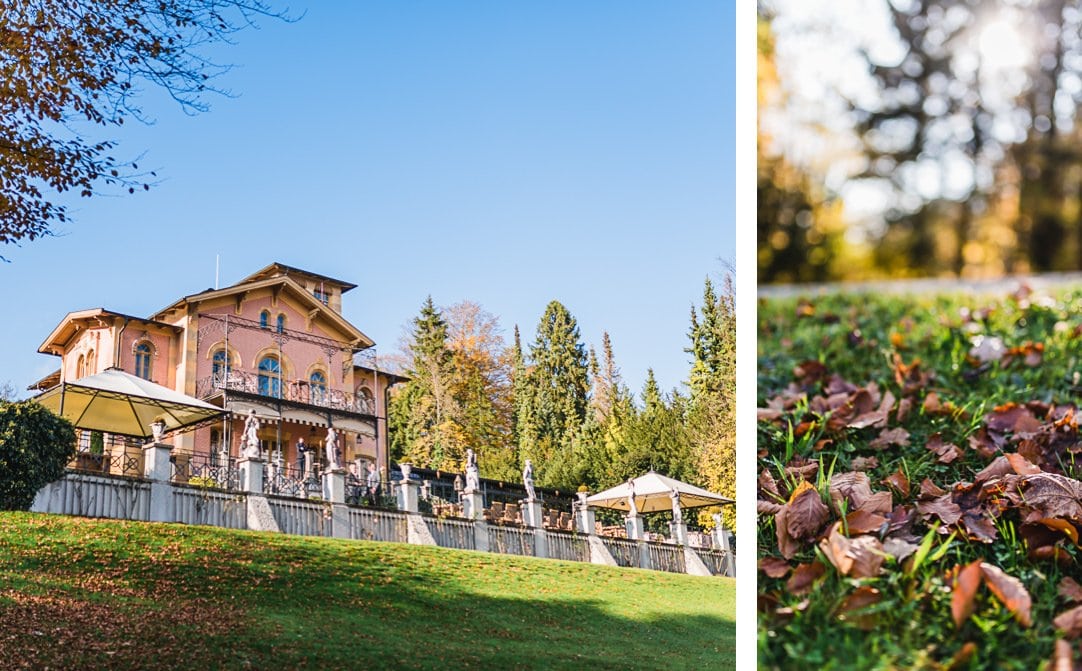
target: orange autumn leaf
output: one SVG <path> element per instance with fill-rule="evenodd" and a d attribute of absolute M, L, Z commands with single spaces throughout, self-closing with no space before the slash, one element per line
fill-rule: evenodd
<path fill-rule="evenodd" d="M 1031 615 L 1032 600 L 1028 591 L 1019 579 L 1009 575 L 996 566 L 981 561 L 980 567 L 986 583 L 993 594 L 1016 619 L 1023 626 L 1028 627 L 1032 624 Z"/>
<path fill-rule="evenodd" d="M 963 567 L 959 572 L 953 586 L 951 605 L 952 617 L 957 628 L 961 627 L 964 622 L 973 614 L 976 594 L 982 580 L 981 561 L 977 560 Z"/>

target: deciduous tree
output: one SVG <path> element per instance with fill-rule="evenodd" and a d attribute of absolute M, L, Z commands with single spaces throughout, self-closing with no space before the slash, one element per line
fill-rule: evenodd
<path fill-rule="evenodd" d="M 102 129 L 119 126 L 132 119 L 145 120 L 137 100 L 140 86 L 161 87 L 188 112 L 207 110 L 205 94 L 213 89 L 210 82 L 227 68 L 208 60 L 204 47 L 226 41 L 258 16 L 282 16 L 261 0 L 10 0 L 0 7 L 0 160 L 0 243 L 15 243 L 49 234 L 54 224 L 68 219 L 68 206 L 56 200 L 60 193 L 71 192 L 87 197 L 107 186 L 132 191 L 150 188 L 136 164 L 116 157 L 116 143 Z"/>

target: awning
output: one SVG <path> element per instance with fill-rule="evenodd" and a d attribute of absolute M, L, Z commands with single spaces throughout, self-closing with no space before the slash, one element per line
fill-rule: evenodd
<path fill-rule="evenodd" d="M 639 512 L 646 513 L 672 510 L 671 492 L 675 489 L 680 493 L 680 506 L 684 509 L 730 504 L 735 504 L 734 500 L 683 482 L 652 471 L 633 480 L 634 499 Z M 629 490 L 627 482 L 620 485 L 588 497 L 586 502 L 590 506 L 626 511 L 631 510 L 628 501 Z"/>
<path fill-rule="evenodd" d="M 160 419 L 165 422 L 167 432 L 194 425 L 226 414 L 222 409 L 195 398 L 130 374 L 117 368 L 111 368 L 101 373 L 57 385 L 32 399 L 72 422 L 78 428 L 115 434 L 148 438 L 152 436 L 151 424 Z"/>

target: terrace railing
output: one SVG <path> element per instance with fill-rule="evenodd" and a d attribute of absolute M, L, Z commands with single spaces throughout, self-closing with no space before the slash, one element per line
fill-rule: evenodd
<path fill-rule="evenodd" d="M 441 547 L 445 547 L 471 550 L 476 549 L 475 532 L 474 524 L 467 520 L 426 517 L 425 520 L 436 543 Z"/>
<path fill-rule="evenodd" d="M 585 537 L 572 533 L 546 531 L 546 535 L 549 557 L 561 560 L 590 562 L 590 552 L 588 543 Z"/>
<path fill-rule="evenodd" d="M 531 520 L 537 527 L 523 525 L 518 505 L 495 502 L 480 519 L 432 516 L 419 511 L 416 482 L 402 485 L 398 504 L 412 512 L 376 507 L 394 502 L 383 497 L 372 505 L 366 484 L 337 472 L 325 473 L 320 480 L 287 467 L 264 469 L 264 481 L 249 481 L 250 490 L 243 490 L 235 461 L 222 455 L 171 454 L 170 446 L 157 444 L 138 447 L 148 451 L 146 472 L 132 477 L 104 473 L 105 468 L 135 457 L 128 451 L 116 453 L 116 444 L 100 455 L 101 437 L 94 438 L 93 463 L 82 470 L 71 469 L 64 477 L 40 490 L 32 506 L 33 511 L 148 521 L 212 525 L 226 528 L 272 530 L 290 534 L 410 543 L 575 561 L 592 562 L 700 575 L 734 575 L 735 563 L 732 551 L 645 540 L 603 537 L 550 527 L 544 522 L 561 522 L 561 511 L 547 510 L 547 520 Z M 389 483 L 380 483 L 379 488 L 391 490 Z M 703 542 L 709 539 L 703 534 L 695 540 Z M 257 461 L 247 468 L 260 468 Z M 92 459 L 83 457 L 84 467 Z M 457 508 L 449 514 L 462 515 Z"/>
<path fill-rule="evenodd" d="M 408 542 L 408 521 L 405 513 L 375 509 L 354 507 L 350 506 L 348 514 L 350 538 L 362 540 L 377 540 L 395 542 Z"/>
<path fill-rule="evenodd" d="M 349 392 L 312 385 L 304 380 L 284 381 L 244 371 L 231 370 L 228 374 L 216 374 L 196 380 L 196 397 L 204 399 L 224 390 L 263 396 L 324 408 L 375 416 L 375 412 L 372 400 Z"/>
<path fill-rule="evenodd" d="M 637 567 L 640 565 L 638 544 L 634 541 L 607 537 L 602 537 L 601 540 L 618 566 L 625 567 Z"/>
<path fill-rule="evenodd" d="M 490 550 L 503 554 L 512 554 L 530 556 L 535 555 L 535 538 L 532 530 L 520 527 L 502 526 L 490 526 L 489 531 L 489 544 Z"/>
<path fill-rule="evenodd" d="M 650 565 L 652 569 L 678 573 L 685 573 L 686 569 L 684 553 L 683 547 L 671 544 L 652 542 L 647 542 L 647 546 L 650 554 Z"/>
<path fill-rule="evenodd" d="M 237 491 L 240 486 L 239 472 L 236 459 L 224 457 L 215 451 L 210 454 L 174 454 L 171 458 L 171 479 L 174 483 L 191 485 L 206 488 L 218 489 L 230 491 Z"/>

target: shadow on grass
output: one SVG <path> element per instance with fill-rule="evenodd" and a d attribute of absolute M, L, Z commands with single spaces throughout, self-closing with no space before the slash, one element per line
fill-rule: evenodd
<path fill-rule="evenodd" d="M 78 521 L 41 520 L 36 531 L 48 535 L 46 542 L 0 519 L 0 636 L 11 655 L 34 652 L 36 661 L 62 667 L 287 668 L 714 669 L 734 668 L 735 612 L 732 581 L 507 556 L 380 543 L 336 541 L 172 525 Z M 44 621 L 58 632 L 86 632 L 41 656 L 41 635 L 11 622 L 14 617 Z"/>

